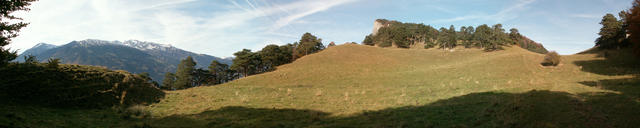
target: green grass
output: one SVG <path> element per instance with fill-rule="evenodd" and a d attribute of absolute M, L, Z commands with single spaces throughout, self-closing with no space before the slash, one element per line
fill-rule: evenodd
<path fill-rule="evenodd" d="M 113 120 L 122 120 L 118 126 L 133 126 L 145 123 L 154 127 L 631 127 L 640 126 L 640 87 L 640 63 L 629 59 L 630 55 L 610 51 L 611 57 L 604 59 L 598 52 L 592 53 L 563 56 L 560 65 L 556 67 L 544 67 L 539 65 L 544 55 L 530 52 L 518 47 L 508 47 L 501 51 L 485 52 L 479 49 L 457 49 L 453 52 L 434 49 L 408 49 L 382 48 L 350 44 L 332 47 L 318 53 L 303 57 L 290 64 L 281 66 L 275 71 L 236 80 L 232 82 L 216 86 L 200 87 L 177 91 L 168 91 L 164 100 L 148 107 L 153 117 L 135 120 L 118 118 L 109 118 Z M 41 114 L 30 120 L 44 119 L 77 112 L 70 110 L 61 110 L 50 116 Z M 70 119 L 56 119 L 63 122 L 76 122 Z M 96 121 L 95 124 L 109 124 L 109 121 Z M 104 110 L 95 113 L 117 113 Z M 92 123 L 77 126 L 91 126 Z M 27 112 L 16 111 L 20 115 Z M 97 125 L 108 127 L 115 125 Z"/>

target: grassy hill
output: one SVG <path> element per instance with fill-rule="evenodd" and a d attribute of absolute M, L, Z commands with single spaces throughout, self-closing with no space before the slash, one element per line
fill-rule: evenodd
<path fill-rule="evenodd" d="M 562 63 L 556 67 L 543 67 L 539 65 L 544 55 L 531 52 L 518 47 L 506 47 L 504 51 L 486 52 L 480 49 L 456 49 L 452 51 L 433 49 L 400 49 L 347 44 L 328 48 L 321 52 L 303 57 L 290 64 L 282 65 L 275 71 L 239 79 L 232 82 L 216 86 L 200 87 L 177 91 L 167 91 L 164 99 L 145 108 L 152 113 L 150 118 L 123 121 L 103 111 L 88 111 L 89 115 L 105 115 L 98 119 L 98 117 L 73 115 L 78 111 L 38 109 L 29 111 L 34 113 L 41 112 L 59 111 L 49 116 L 43 116 L 25 121 L 49 119 L 61 115 L 72 115 L 71 119 L 85 117 L 78 121 L 62 120 L 64 126 L 82 125 L 87 122 L 91 125 L 115 126 L 144 125 L 156 127 L 631 127 L 640 126 L 640 80 L 640 63 L 629 59 L 629 55 L 619 52 L 609 51 L 606 58 L 599 52 L 562 56 Z M 15 114 L 27 116 L 29 112 Z"/>
<path fill-rule="evenodd" d="M 559 127 L 584 126 L 638 126 L 640 112 L 634 110 L 640 108 L 638 91 L 639 80 L 636 76 L 640 73 L 637 62 L 624 60 L 624 55 L 606 60 L 597 54 L 584 54 L 563 56 L 563 62 L 557 67 L 542 67 L 539 63 L 544 58 L 542 54 L 533 53 L 518 47 L 511 47 L 501 51 L 485 52 L 479 49 L 457 49 L 453 52 L 434 49 L 424 50 L 414 50 L 386 48 L 358 45 L 343 45 L 329 48 L 322 52 L 304 57 L 290 64 L 280 66 L 276 71 L 248 77 L 218 86 L 196 88 L 179 91 L 169 92 L 163 101 L 150 107 L 156 117 L 179 116 L 194 122 L 189 125 L 212 125 L 210 120 L 225 122 L 214 126 L 236 125 L 245 126 L 259 126 L 275 121 L 282 123 L 273 125 L 322 126 L 345 126 L 362 125 L 375 127 L 388 125 L 395 126 L 453 126 L 457 125 L 470 126 L 555 126 Z"/>

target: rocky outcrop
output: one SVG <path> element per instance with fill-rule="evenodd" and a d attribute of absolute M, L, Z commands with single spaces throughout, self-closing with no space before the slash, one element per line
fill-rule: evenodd
<path fill-rule="evenodd" d="M 383 27 L 388 27 L 390 24 L 390 22 L 386 20 L 382 19 L 377 19 L 379 20 L 375 20 L 374 23 L 373 29 L 372 31 L 372 35 L 376 35 L 379 29 Z"/>

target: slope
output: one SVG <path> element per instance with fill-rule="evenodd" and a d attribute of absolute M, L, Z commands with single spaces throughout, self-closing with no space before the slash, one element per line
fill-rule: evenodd
<path fill-rule="evenodd" d="M 602 58 L 604 51 L 566 56 L 558 67 L 543 67 L 538 65 L 544 56 L 518 47 L 508 47 L 504 50 L 493 52 L 484 52 L 479 49 L 457 49 L 453 52 L 433 49 L 398 49 L 346 44 L 329 48 L 321 52 L 303 57 L 293 63 L 281 66 L 275 71 L 243 78 L 226 84 L 175 91 L 168 91 L 164 100 L 144 108 L 153 114 L 148 118 L 124 118 L 115 110 L 80 110 L 22 107 L 0 107 L 2 111 L 9 112 L 0 118 L 9 122 L 0 122 L 0 126 L 14 126 L 43 127 L 192 127 L 634 127 L 640 125 L 640 78 L 640 63 L 629 58 L 628 52 L 606 51 L 610 57 Z"/>
<path fill-rule="evenodd" d="M 38 59 L 50 58 L 52 57 L 61 59 L 61 62 L 65 64 L 74 64 L 87 65 L 104 66 L 110 69 L 119 70 L 125 70 L 134 73 L 148 72 L 153 79 L 156 80 L 161 79 L 164 73 L 170 70 L 170 65 L 157 60 L 151 55 L 137 49 L 121 45 L 117 45 L 105 42 L 98 43 L 94 42 L 73 41 L 73 42 L 43 52 L 35 55 Z"/>
<path fill-rule="evenodd" d="M 465 126 L 503 127 L 510 126 L 557 126 L 561 127 L 608 126 L 634 126 L 638 120 L 637 112 L 632 110 L 640 108 L 639 94 L 609 87 L 618 86 L 628 90 L 639 90 L 638 86 L 629 86 L 640 83 L 636 75 L 640 72 L 635 61 L 614 61 L 610 63 L 595 54 L 587 54 L 564 56 L 561 65 L 557 67 L 542 67 L 539 63 L 544 58 L 542 54 L 533 53 L 518 47 L 509 47 L 504 50 L 493 52 L 484 52 L 479 49 L 457 49 L 453 52 L 432 49 L 426 50 L 411 50 L 347 44 L 329 48 L 321 52 L 301 58 L 290 64 L 281 66 L 275 71 L 239 79 L 219 86 L 201 87 L 178 91 L 169 91 L 165 100 L 151 106 L 151 110 L 157 118 L 168 118 L 172 121 L 160 123 L 165 125 L 180 124 L 186 121 L 195 126 L 272 126 L 352 126 L 356 124 L 372 127 L 390 126 L 455 126 L 459 124 Z M 272 124 L 273 120 L 285 122 Z M 231 118 L 224 115 L 237 115 Z M 602 72 L 611 72 L 615 74 L 606 74 Z"/>
<path fill-rule="evenodd" d="M 28 55 L 36 55 L 48 50 L 52 49 L 56 47 L 58 47 L 57 46 L 50 44 L 43 43 L 39 43 L 37 44 L 31 48 L 26 50 L 19 55 L 15 60 L 15 61 L 20 62 L 24 62 L 24 57 Z"/>

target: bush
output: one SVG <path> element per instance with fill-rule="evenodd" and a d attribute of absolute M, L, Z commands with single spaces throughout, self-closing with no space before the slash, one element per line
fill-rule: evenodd
<path fill-rule="evenodd" d="M 432 48 L 436 46 L 436 44 L 431 42 L 426 42 L 424 46 L 425 50 L 426 49 Z"/>
<path fill-rule="evenodd" d="M 58 59 L 50 58 L 47 63 L 47 67 L 52 68 L 58 68 L 60 61 L 60 59 Z"/>
<path fill-rule="evenodd" d="M 328 44 L 328 47 L 336 46 L 337 45 L 333 42 L 332 42 Z"/>
<path fill-rule="evenodd" d="M 558 53 L 554 51 L 547 53 L 544 58 L 544 59 L 541 64 L 544 66 L 557 66 L 560 62 L 560 57 Z"/>
<path fill-rule="evenodd" d="M 151 112 L 147 110 L 145 106 L 141 105 L 135 105 L 130 107 L 129 107 L 123 110 L 121 110 L 122 118 L 126 119 L 135 118 L 147 118 L 151 116 Z"/>

